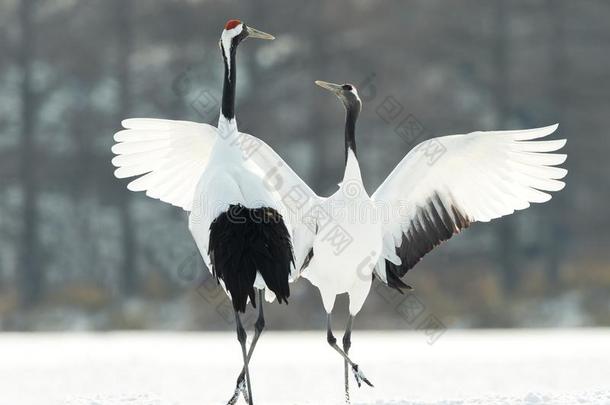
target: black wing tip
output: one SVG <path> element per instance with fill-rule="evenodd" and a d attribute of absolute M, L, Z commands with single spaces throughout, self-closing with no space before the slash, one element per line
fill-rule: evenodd
<path fill-rule="evenodd" d="M 409 229 L 402 233 L 401 243 L 396 248 L 396 254 L 402 261 L 401 265 L 395 265 L 386 260 L 386 269 L 389 285 L 391 278 L 401 289 L 413 289 L 400 281 L 400 277 L 402 277 L 412 268 L 430 251 L 462 230 L 469 227 L 472 222 L 455 204 L 451 204 L 447 209 L 439 195 L 436 192 L 428 202 L 427 206 L 418 208 L 415 215 L 410 221 Z"/>
<path fill-rule="evenodd" d="M 404 294 L 404 291 L 412 291 L 413 287 L 403 282 L 400 277 L 404 275 L 400 273 L 400 268 L 387 260 L 386 261 L 386 282 L 387 286 L 396 290 L 402 294 Z"/>

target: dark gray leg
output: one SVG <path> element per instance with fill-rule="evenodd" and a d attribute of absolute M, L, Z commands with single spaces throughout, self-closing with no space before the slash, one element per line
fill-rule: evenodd
<path fill-rule="evenodd" d="M 353 315 L 349 315 L 348 321 L 345 332 L 343 338 L 343 349 L 346 355 L 348 355 L 351 344 L 351 332 L 353 321 Z M 345 396 L 346 404 L 350 404 L 349 384 L 348 371 L 348 364 L 347 360 L 344 360 L 344 374 L 345 392 Z"/>
<path fill-rule="evenodd" d="M 265 326 L 264 314 L 263 310 L 264 294 L 264 290 L 259 290 L 258 302 L 259 308 L 259 312 L 257 320 L 255 324 L 255 333 L 247 355 L 247 359 L 248 365 L 251 358 L 258 340 Z M 246 372 L 246 367 L 244 367 L 238 377 L 234 394 L 228 402 L 228 405 L 234 405 L 237 401 L 239 397 L 239 392 L 243 393 L 246 400 L 248 403 L 248 391 L 245 390 L 245 382 L 244 380 Z"/>
<path fill-rule="evenodd" d="M 347 355 L 336 343 L 336 339 L 332 333 L 331 322 L 331 316 L 332 315 L 328 314 L 327 319 L 327 340 L 330 346 L 337 351 L 352 368 L 352 371 L 359 387 L 361 386 L 361 382 L 363 381 L 369 386 L 373 387 L 372 383 L 366 378 L 361 370 L 360 370 L 358 365 L 353 362 Z"/>
<path fill-rule="evenodd" d="M 252 394 L 250 379 L 248 364 L 248 358 L 246 350 L 246 345 L 247 335 L 245 329 L 244 329 L 238 312 L 235 310 L 236 327 L 238 340 L 241 346 L 244 365 L 245 374 L 247 390 L 248 394 L 248 401 L 249 405 L 253 405 Z"/>

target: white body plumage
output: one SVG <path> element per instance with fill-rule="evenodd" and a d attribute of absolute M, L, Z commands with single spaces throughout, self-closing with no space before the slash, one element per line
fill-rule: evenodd
<path fill-rule="evenodd" d="M 227 211 L 231 205 L 239 204 L 249 208 L 269 207 L 281 211 L 277 201 L 277 197 L 264 187 L 263 173 L 250 158 L 247 148 L 241 147 L 247 136 L 239 133 L 235 119 L 229 120 L 220 114 L 218 132 L 208 164 L 198 180 L 193 197 L 192 209 L 189 216 L 189 229 L 208 268 L 212 269 L 208 253 L 208 242 L 210 238 L 210 225 L 220 214 Z M 254 286 L 258 289 L 264 289 L 267 301 L 273 301 L 274 295 L 272 291 L 268 289 L 260 273 L 258 271 Z"/>
<path fill-rule="evenodd" d="M 382 239 L 381 223 L 375 219 L 375 207 L 363 184 L 359 164 L 353 152 L 349 150 L 344 178 L 338 190 L 321 204 L 322 211 L 318 216 L 318 231 L 313 242 L 314 256 L 302 275 L 319 289 L 325 309 L 329 314 L 332 310 L 337 295 L 346 292 L 349 296 L 349 310 L 352 315 L 358 314 L 369 292 L 372 281 L 373 269 L 381 253 Z"/>

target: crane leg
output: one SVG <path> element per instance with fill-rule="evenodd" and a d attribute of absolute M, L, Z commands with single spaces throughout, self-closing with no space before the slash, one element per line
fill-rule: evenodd
<path fill-rule="evenodd" d="M 244 369 L 247 391 L 247 401 L 249 405 L 253 405 L 252 392 L 251 387 L 249 370 L 248 365 L 248 356 L 246 350 L 246 345 L 247 335 L 245 329 L 244 329 L 238 312 L 235 310 L 236 327 L 238 340 L 241 346 L 242 353 L 244 365 Z"/>
<path fill-rule="evenodd" d="M 353 320 L 353 316 L 350 314 L 347 324 L 345 332 L 343 338 L 343 350 L 347 356 L 351 345 L 351 332 Z M 344 378 L 345 394 L 345 398 L 346 404 L 350 405 L 349 380 L 349 366 L 348 362 L 344 358 Z"/>
<path fill-rule="evenodd" d="M 259 312 L 257 320 L 255 324 L 255 333 L 251 344 L 247 354 L 247 363 L 248 365 L 252 356 L 258 340 L 265 326 L 264 314 L 263 310 L 264 294 L 264 290 L 259 290 L 258 300 Z M 239 394 L 242 393 L 246 402 L 249 402 L 249 392 L 246 388 L 245 384 L 246 366 L 244 366 L 237 379 L 235 390 L 227 405 L 234 405 L 239 398 Z"/>
<path fill-rule="evenodd" d="M 344 359 L 351 367 L 355 378 L 358 385 L 360 387 L 362 382 L 364 382 L 373 388 L 373 384 L 367 379 L 362 371 L 357 364 L 355 364 L 341 348 L 337 345 L 336 340 L 332 332 L 331 323 L 331 315 L 330 312 L 327 316 L 327 340 L 330 346 L 340 354 Z"/>

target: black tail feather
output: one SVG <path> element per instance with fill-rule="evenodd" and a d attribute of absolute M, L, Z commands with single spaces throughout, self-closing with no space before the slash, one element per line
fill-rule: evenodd
<path fill-rule="evenodd" d="M 214 277 L 223 281 L 231 296 L 234 308 L 238 311 L 245 312 L 247 298 L 255 306 L 254 282 L 259 271 L 266 285 L 276 296 L 279 302 L 286 302 L 290 294 L 288 282 L 291 266 L 294 262 L 290 236 L 281 215 L 276 210 L 267 207 L 257 208 L 248 208 L 239 204 L 230 206 L 228 210 L 217 217 L 210 226 L 209 253 Z"/>

